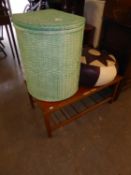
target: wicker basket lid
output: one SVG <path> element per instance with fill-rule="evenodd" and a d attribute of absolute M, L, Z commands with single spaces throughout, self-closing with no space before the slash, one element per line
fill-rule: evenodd
<path fill-rule="evenodd" d="M 46 9 L 48 10 L 44 10 L 32 12 L 21 14 L 17 14 L 13 15 L 13 21 L 16 26 L 23 28 L 32 30 L 45 31 L 50 31 L 63 30 L 72 29 L 78 27 L 85 24 L 85 18 L 77 15 L 72 14 L 57 10 L 51 9 Z"/>

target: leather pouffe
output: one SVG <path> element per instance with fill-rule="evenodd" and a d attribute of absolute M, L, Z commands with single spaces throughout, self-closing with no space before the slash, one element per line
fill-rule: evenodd
<path fill-rule="evenodd" d="M 117 65 L 115 57 L 113 55 L 109 55 L 108 53 L 103 51 L 101 52 L 95 49 L 87 49 L 85 54 L 83 54 L 87 56 L 81 57 L 81 62 L 80 79 L 80 85 L 88 87 L 99 86 L 109 83 L 109 82 L 113 81 L 117 74 L 117 71 L 118 65 Z"/>

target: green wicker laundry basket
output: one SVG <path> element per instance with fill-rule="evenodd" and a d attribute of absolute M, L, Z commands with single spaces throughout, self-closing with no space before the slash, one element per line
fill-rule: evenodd
<path fill-rule="evenodd" d="M 23 64 L 24 66 L 26 80 L 29 93 L 34 97 L 41 100 L 50 101 L 57 101 L 65 99 L 71 96 L 78 90 L 78 86 L 80 66 L 80 59 L 82 46 L 83 34 L 85 19 L 82 17 L 75 15 L 52 9 L 28 13 L 24 14 L 17 14 L 13 15 L 13 20 L 16 30 L 19 45 Z"/>

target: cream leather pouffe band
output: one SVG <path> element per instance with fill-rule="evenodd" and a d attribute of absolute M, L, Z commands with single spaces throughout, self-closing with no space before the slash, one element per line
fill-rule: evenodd
<path fill-rule="evenodd" d="M 83 85 L 89 87 L 96 86 L 100 86 L 108 83 L 112 81 L 113 81 L 117 74 L 117 65 L 115 57 L 112 55 L 110 55 L 105 52 L 101 52 L 95 49 L 88 49 L 86 52 L 86 57 L 82 57 L 81 62 L 80 82 L 80 85 Z"/>

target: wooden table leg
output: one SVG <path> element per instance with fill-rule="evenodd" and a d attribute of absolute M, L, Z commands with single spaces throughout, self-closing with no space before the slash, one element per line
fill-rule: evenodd
<path fill-rule="evenodd" d="M 118 97 L 120 92 L 120 81 L 116 83 L 114 89 L 112 96 L 112 100 L 110 101 L 111 103 L 116 100 L 117 100 Z"/>
<path fill-rule="evenodd" d="M 44 112 L 44 118 L 47 131 L 48 137 L 52 137 L 52 132 L 50 124 L 50 119 L 51 113 L 47 113 L 45 114 Z"/>

